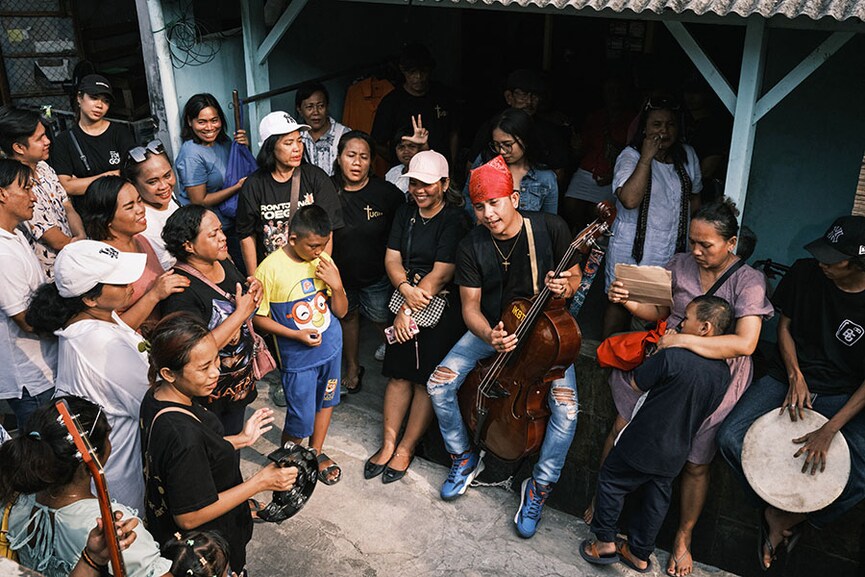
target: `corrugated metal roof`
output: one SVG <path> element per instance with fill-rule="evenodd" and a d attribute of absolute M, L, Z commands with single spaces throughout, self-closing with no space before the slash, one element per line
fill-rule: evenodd
<path fill-rule="evenodd" d="M 840 21 L 855 19 L 865 22 L 865 0 L 462 0 L 471 3 L 498 4 L 506 6 L 571 8 L 581 10 L 589 8 L 599 11 L 607 9 L 617 12 L 628 10 L 638 13 L 648 11 L 660 14 L 668 11 L 679 14 L 688 11 L 698 15 L 711 14 L 722 16 L 733 14 L 744 16 L 758 14 L 768 18 L 779 15 L 791 18 L 806 16 L 815 20 L 830 17 Z"/>

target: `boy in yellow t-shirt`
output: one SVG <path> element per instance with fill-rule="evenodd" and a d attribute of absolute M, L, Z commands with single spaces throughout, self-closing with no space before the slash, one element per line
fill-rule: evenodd
<path fill-rule="evenodd" d="M 322 450 L 334 407 L 339 403 L 342 335 L 339 319 L 347 313 L 348 301 L 338 269 L 324 249 L 331 236 L 331 224 L 327 213 L 318 205 L 308 205 L 299 209 L 290 223 L 288 241 L 282 248 L 269 255 L 258 268 L 255 275 L 263 285 L 263 298 L 254 320 L 255 327 L 275 335 L 282 368 L 281 374 L 287 405 L 282 441 L 299 443 L 308 436 L 310 446 L 318 455 L 319 479 L 329 486 L 339 481 L 342 470 Z"/>

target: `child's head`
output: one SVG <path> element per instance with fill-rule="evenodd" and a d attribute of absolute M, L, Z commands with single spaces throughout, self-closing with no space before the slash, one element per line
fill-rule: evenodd
<path fill-rule="evenodd" d="M 680 325 L 679 333 L 701 336 L 715 336 L 725 334 L 734 321 L 732 306 L 725 300 L 716 296 L 701 295 L 692 300 L 686 308 L 685 316 Z"/>
<path fill-rule="evenodd" d="M 291 221 L 289 228 L 288 244 L 293 251 L 300 259 L 308 262 L 317 259 L 330 239 L 331 231 L 331 221 L 326 211 L 319 206 L 313 204 L 299 208 Z"/>
<path fill-rule="evenodd" d="M 394 148 L 394 152 L 397 159 L 404 167 L 408 167 L 411 160 L 420 150 L 420 145 L 411 142 L 403 140 L 403 137 L 410 137 L 415 133 L 411 126 L 405 125 L 397 130 L 392 140 Z"/>
<path fill-rule="evenodd" d="M 217 533 L 204 531 L 190 531 L 182 535 L 176 532 L 174 538 L 167 542 L 162 549 L 163 554 L 172 561 L 171 574 L 176 577 L 224 577 L 228 575 L 229 553 L 229 545 L 222 536 Z"/>

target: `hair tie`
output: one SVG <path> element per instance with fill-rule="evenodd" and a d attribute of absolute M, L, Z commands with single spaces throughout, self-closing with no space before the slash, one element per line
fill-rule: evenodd
<path fill-rule="evenodd" d="M 203 556 L 199 558 L 200 563 L 202 567 L 206 567 L 208 564 L 208 562 Z"/>
<path fill-rule="evenodd" d="M 177 541 L 179 541 L 183 538 L 182 537 L 180 532 L 176 532 L 175 531 L 174 536 Z"/>
<path fill-rule="evenodd" d="M 36 432 L 35 430 L 28 433 L 28 436 L 38 441 L 42 440 L 41 439 L 41 435 L 37 430 Z"/>
<path fill-rule="evenodd" d="M 186 542 L 187 546 L 192 547 L 194 547 L 195 543 L 193 539 L 187 539 Z"/>
<path fill-rule="evenodd" d="M 150 342 L 146 339 L 143 339 L 138 343 L 137 348 L 140 353 L 148 353 L 148 354 L 152 351 L 152 347 Z"/>
<path fill-rule="evenodd" d="M 192 576 L 194 575 L 193 569 L 192 568 L 188 568 L 190 569 L 187 569 L 186 574 Z"/>

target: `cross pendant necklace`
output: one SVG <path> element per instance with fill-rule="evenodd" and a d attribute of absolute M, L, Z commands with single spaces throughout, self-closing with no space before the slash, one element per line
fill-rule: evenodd
<path fill-rule="evenodd" d="M 510 264 L 511 264 L 509 260 L 515 249 L 519 241 L 523 229 L 521 227 L 517 236 L 510 250 L 507 255 L 503 253 L 495 239 L 493 237 L 492 239 L 494 246 L 499 255 L 502 259 L 501 263 L 504 269 L 504 272 L 507 273 Z"/>

